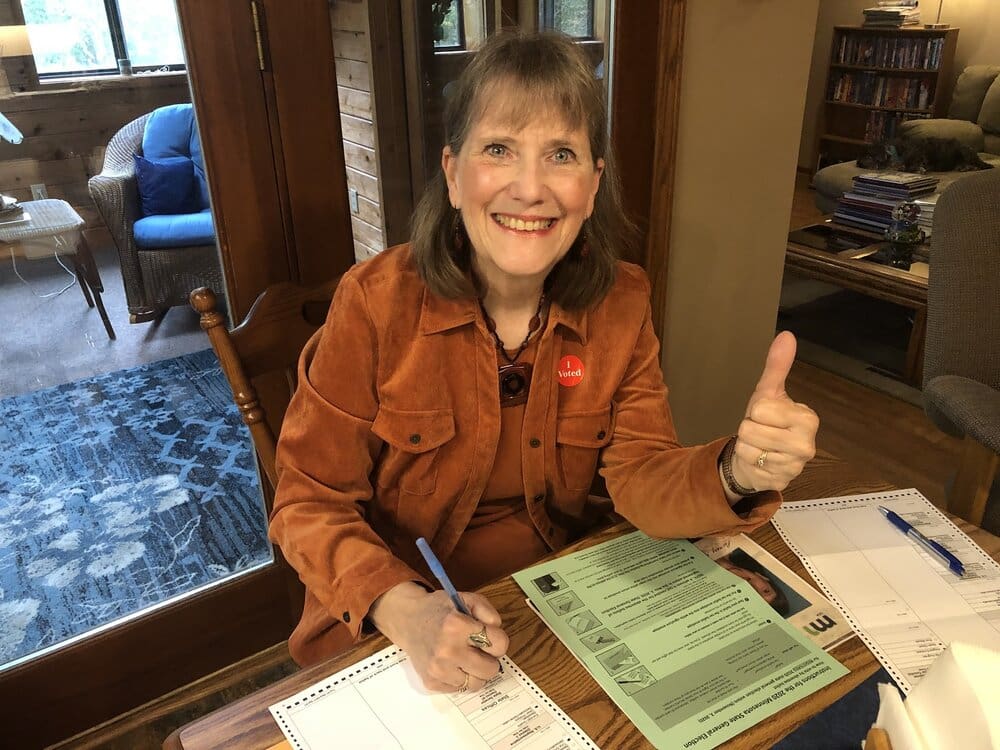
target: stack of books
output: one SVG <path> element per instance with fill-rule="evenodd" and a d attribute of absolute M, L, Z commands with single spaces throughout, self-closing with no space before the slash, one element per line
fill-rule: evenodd
<path fill-rule="evenodd" d="M 853 190 L 842 195 L 833 217 L 836 223 L 882 234 L 891 225 L 893 210 L 901 203 L 912 201 L 919 196 L 933 193 L 939 181 L 938 177 L 898 172 L 866 173 L 855 177 Z"/>
<path fill-rule="evenodd" d="M 854 191 L 861 194 L 912 200 L 922 195 L 933 193 L 939 182 L 939 178 L 931 175 L 902 172 L 875 172 L 861 174 L 853 178 Z"/>
<path fill-rule="evenodd" d="M 882 27 L 897 28 L 916 25 L 920 22 L 920 13 L 917 7 L 917 0 L 879 0 L 877 7 L 863 9 L 865 27 Z"/>
<path fill-rule="evenodd" d="M 928 237 L 932 234 L 934 213 L 937 201 L 940 196 L 939 192 L 919 198 L 914 201 L 920 210 L 917 222 L 919 226 L 923 229 Z"/>

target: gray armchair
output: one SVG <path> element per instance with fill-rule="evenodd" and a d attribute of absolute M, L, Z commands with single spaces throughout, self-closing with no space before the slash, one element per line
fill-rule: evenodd
<path fill-rule="evenodd" d="M 949 187 L 937 202 L 932 240 L 924 369 L 924 404 L 926 413 L 941 430 L 964 439 L 958 474 L 948 499 L 948 510 L 980 526 L 997 468 L 1000 449 L 1000 168 L 966 176 Z"/>
<path fill-rule="evenodd" d="M 89 192 L 110 232 L 118 250 L 130 322 L 139 323 L 157 319 L 171 306 L 186 305 L 191 291 L 202 286 L 223 290 L 223 277 L 212 227 L 197 131 L 190 104 L 164 107 L 133 120 L 116 133 L 108 144 L 102 172 L 89 180 Z M 153 154 L 158 157 L 183 153 L 183 147 L 190 143 L 189 155 L 201 171 L 200 200 L 197 213 L 186 216 L 142 216 L 133 155 L 143 155 L 143 144 L 147 126 L 154 117 L 159 118 L 156 145 L 167 152 Z M 188 235 L 197 239 L 172 242 L 156 237 L 157 223 L 168 231 L 176 231 L 178 223 L 184 232 L 191 223 L 188 219 L 194 219 L 201 230 Z M 137 240 L 135 229 L 137 222 L 153 222 L 154 241 Z"/>

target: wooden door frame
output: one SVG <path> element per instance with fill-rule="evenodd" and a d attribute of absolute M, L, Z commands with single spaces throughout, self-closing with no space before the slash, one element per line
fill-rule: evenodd
<path fill-rule="evenodd" d="M 686 0 L 661 0 L 657 4 L 639 0 L 618 0 L 616 7 L 614 61 L 612 72 L 611 137 L 627 210 L 639 229 L 641 240 L 636 260 L 650 276 L 653 326 L 661 339 L 666 309 L 667 278 L 680 104 L 681 76 Z M 654 67 L 647 76 L 636 76 L 635 71 L 648 68 L 651 62 Z"/>
<path fill-rule="evenodd" d="M 354 263 L 327 0 L 300 0 L 294 4 L 257 0 L 260 20 L 270 21 L 270 37 L 263 36 L 264 70 L 258 64 L 257 40 L 250 3 L 246 0 L 177 0 L 195 109 L 198 120 L 232 319 L 239 321 L 265 286 L 287 280 L 308 282 L 337 275 Z M 13 747 L 42 747 L 67 738 L 287 638 L 296 621 L 284 571 L 272 563 L 0 673 L 0 713 L 5 743 Z M 310 29 L 308 55 L 301 41 L 303 29 Z M 325 87 L 329 96 L 315 96 L 316 87 Z"/>

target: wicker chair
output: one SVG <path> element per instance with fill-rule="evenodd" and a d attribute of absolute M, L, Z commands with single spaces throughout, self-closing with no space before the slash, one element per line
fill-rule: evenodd
<path fill-rule="evenodd" d="M 945 189 L 935 209 L 928 294 L 928 309 L 924 370 L 924 408 L 929 417 L 943 431 L 964 439 L 958 473 L 948 498 L 948 510 L 976 525 L 981 525 L 1000 457 L 1000 263 L 1000 168 L 964 177 Z"/>
<path fill-rule="evenodd" d="M 159 318 L 169 307 L 188 304 L 191 290 L 203 286 L 224 289 L 223 277 L 216 245 L 206 245 L 150 249 L 138 249 L 133 232 L 133 225 L 141 216 L 139 198 L 134 170 L 133 155 L 141 152 L 147 114 L 133 120 L 116 133 L 108 144 L 102 172 L 89 180 L 89 192 L 112 236 L 118 250 L 127 305 L 131 323 L 147 322 Z"/>

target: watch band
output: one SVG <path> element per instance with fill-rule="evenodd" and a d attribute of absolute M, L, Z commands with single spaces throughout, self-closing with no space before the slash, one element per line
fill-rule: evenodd
<path fill-rule="evenodd" d="M 724 447 L 719 459 L 721 471 L 726 482 L 731 492 L 744 497 L 756 494 L 757 490 L 744 487 L 736 480 L 732 470 L 732 461 L 736 443 L 737 436 L 732 436 Z"/>

